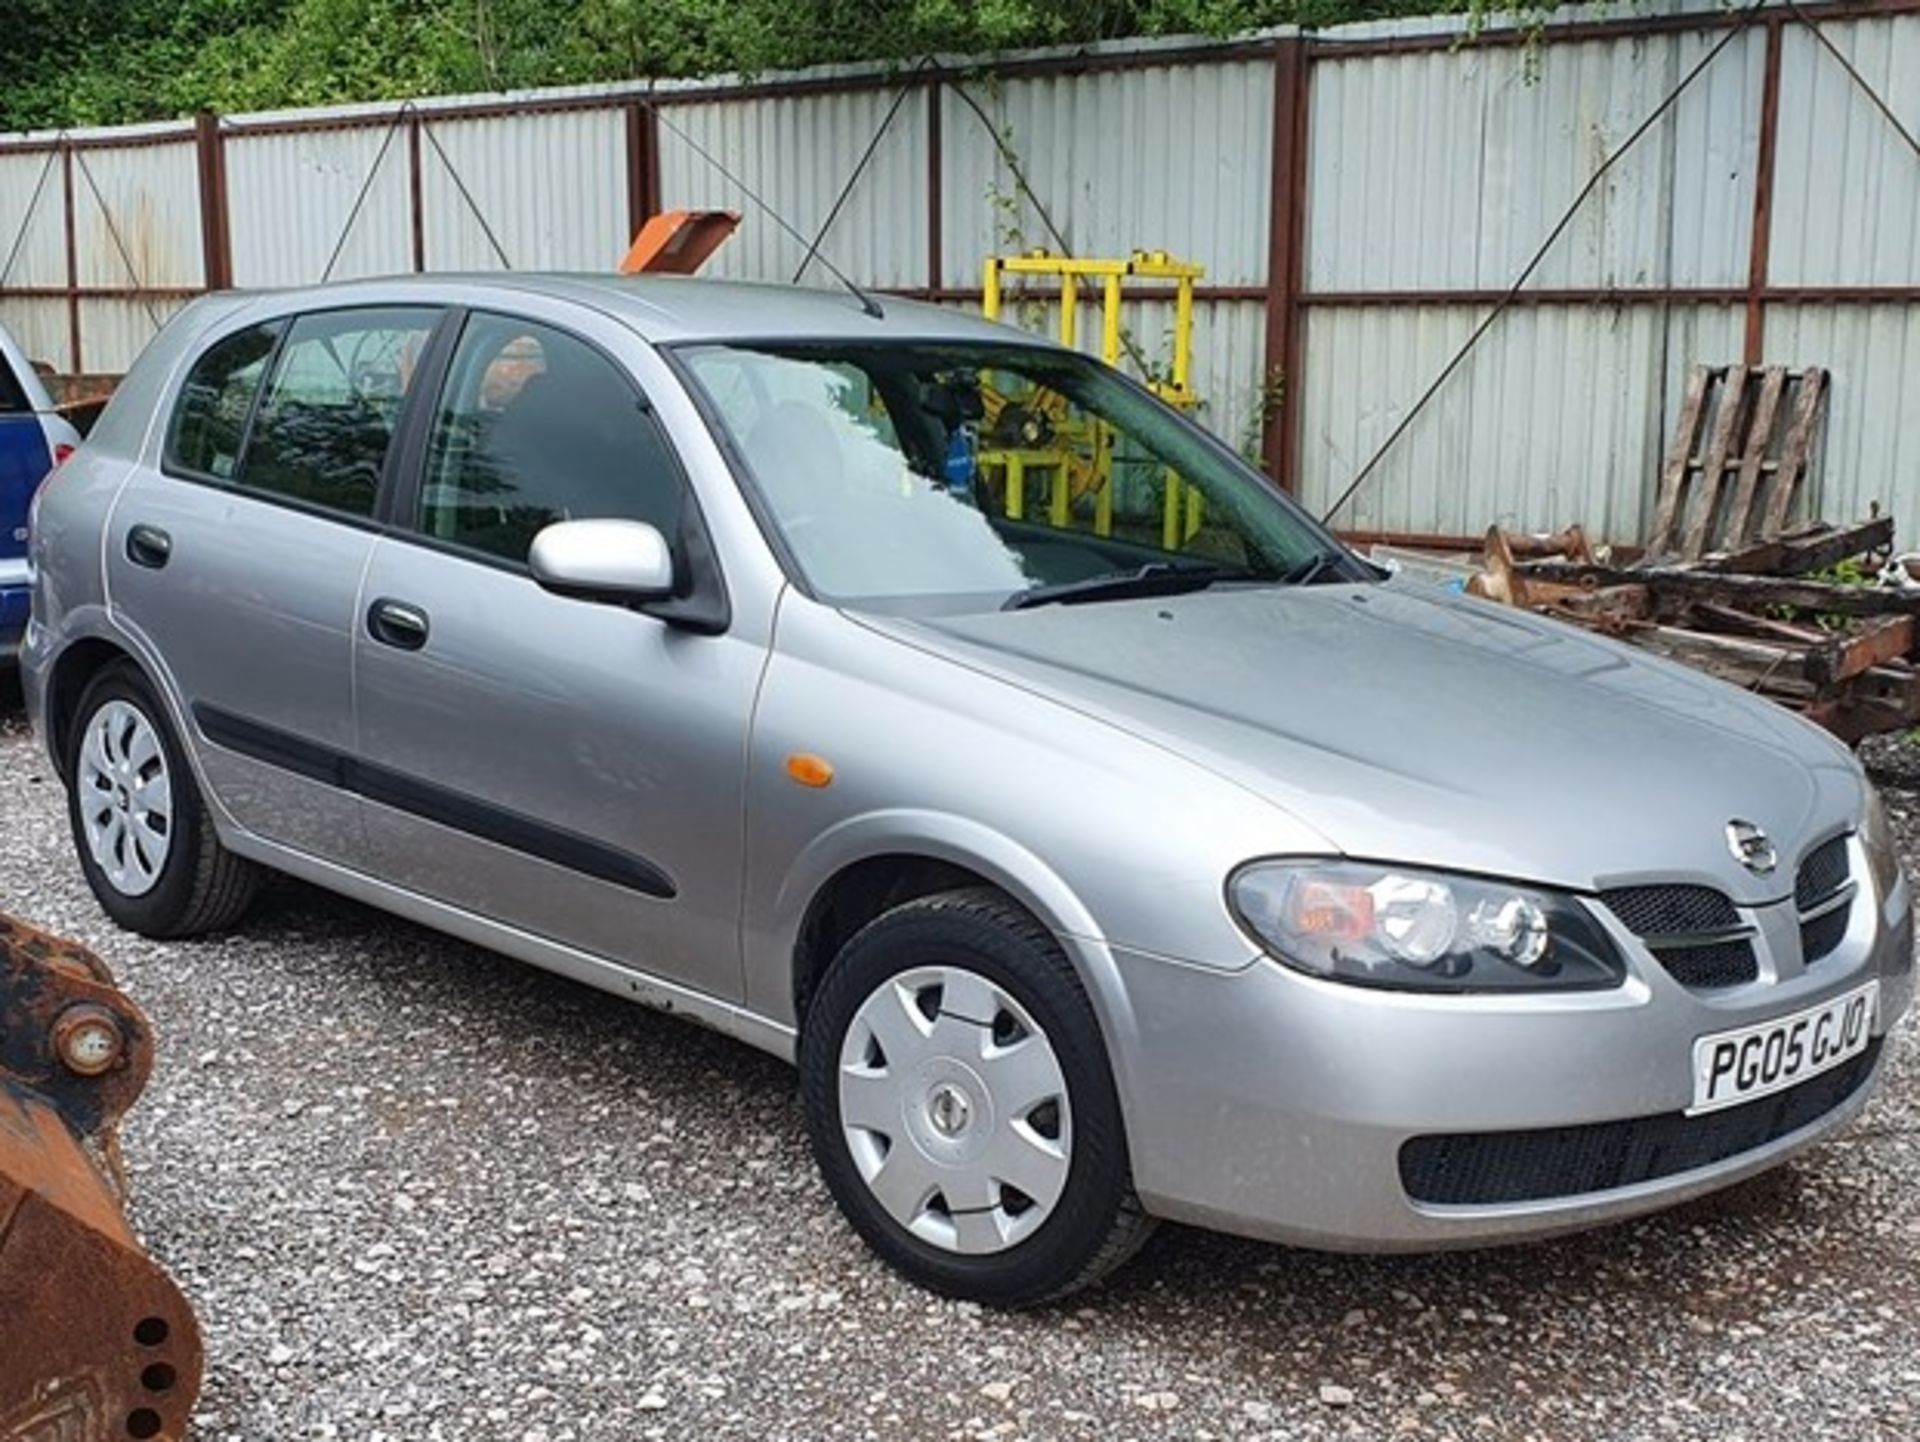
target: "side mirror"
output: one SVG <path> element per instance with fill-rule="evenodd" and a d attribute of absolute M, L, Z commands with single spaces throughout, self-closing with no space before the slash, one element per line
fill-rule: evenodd
<path fill-rule="evenodd" d="M 671 550 L 660 530 L 650 524 L 631 520 L 604 518 L 553 522 L 533 538 L 528 557 L 532 577 L 544 588 L 564 595 L 629 602 L 662 600 L 672 596 L 676 585 Z"/>

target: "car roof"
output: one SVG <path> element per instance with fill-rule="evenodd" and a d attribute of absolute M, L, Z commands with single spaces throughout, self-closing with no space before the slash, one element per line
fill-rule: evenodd
<path fill-rule="evenodd" d="M 544 295 L 594 307 L 625 322 L 651 342 L 778 340 L 872 341 L 891 340 L 990 341 L 1032 340 L 966 311 L 878 294 L 871 296 L 883 313 L 876 319 L 848 289 L 667 276 L 632 277 L 586 273 L 511 273 L 409 275 L 277 293 L 276 300 L 286 307 L 353 304 L 355 290 L 379 290 L 381 303 L 390 303 L 396 291 L 448 304 L 483 304 L 489 291 L 504 305 L 515 295 Z"/>

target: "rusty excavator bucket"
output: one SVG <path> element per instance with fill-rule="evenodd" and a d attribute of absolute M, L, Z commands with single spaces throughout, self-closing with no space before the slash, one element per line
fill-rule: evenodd
<path fill-rule="evenodd" d="M 89 951 L 0 914 L 0 1442 L 95 1442 L 181 1438 L 199 1390 L 203 1357 L 197 1324 L 179 1289 L 139 1245 L 122 1212 L 117 1125 L 149 1079 L 154 1041 L 144 1013 L 117 989 L 106 966 Z"/>

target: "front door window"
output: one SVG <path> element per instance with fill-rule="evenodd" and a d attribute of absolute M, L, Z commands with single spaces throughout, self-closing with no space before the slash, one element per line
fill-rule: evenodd
<path fill-rule="evenodd" d="M 634 384 L 606 355 L 571 335 L 521 319 L 476 312 L 468 321 L 455 354 L 430 439 L 419 526 L 430 537 L 508 560 L 524 562 L 534 535 L 555 521 L 606 517 L 648 521 L 671 540 L 678 532 L 684 485 L 666 438 Z"/>

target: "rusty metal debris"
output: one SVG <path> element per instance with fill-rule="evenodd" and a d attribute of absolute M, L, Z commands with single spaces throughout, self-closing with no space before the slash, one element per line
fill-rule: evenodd
<path fill-rule="evenodd" d="M 118 1124 L 143 1089 L 153 1065 L 153 1036 L 144 1014 L 116 987 L 106 966 L 87 950 L 0 914 L 0 1339 L 0 1442 L 104 1442 L 108 1439 L 177 1439 L 183 1436 L 200 1385 L 203 1357 L 197 1324 L 179 1289 L 139 1245 L 120 1209 L 125 1183 L 119 1163 Z"/>
<path fill-rule="evenodd" d="M 1802 712 L 1848 741 L 1920 723 L 1920 674 L 1915 655 L 1920 626 L 1920 588 L 1902 583 L 1906 570 L 1887 560 L 1893 540 L 1890 519 L 1877 518 L 1851 527 L 1808 526 L 1733 552 L 1709 553 L 1694 561 L 1643 558 L 1633 564 L 1607 564 L 1569 548 L 1556 558 L 1517 559 L 1510 537 L 1496 529 L 1488 534 L 1483 570 L 1467 584 L 1475 594 L 1554 615 L 1622 638 L 1763 694 Z M 1809 574 L 1848 561 L 1864 583 L 1847 584 Z"/>
<path fill-rule="evenodd" d="M 1630 561 L 1599 554 L 1576 526 L 1550 537 L 1523 537 L 1489 529 L 1480 570 L 1466 581 L 1468 591 L 1503 603 L 1552 614 L 1676 659 L 1801 711 L 1848 741 L 1920 723 L 1920 671 L 1914 663 L 1920 620 L 1920 589 L 1906 557 L 1893 557 L 1893 520 L 1877 515 L 1851 526 L 1789 523 L 1801 506 L 1831 387 L 1824 369 L 1694 366 L 1655 494 L 1652 532 Z"/>

